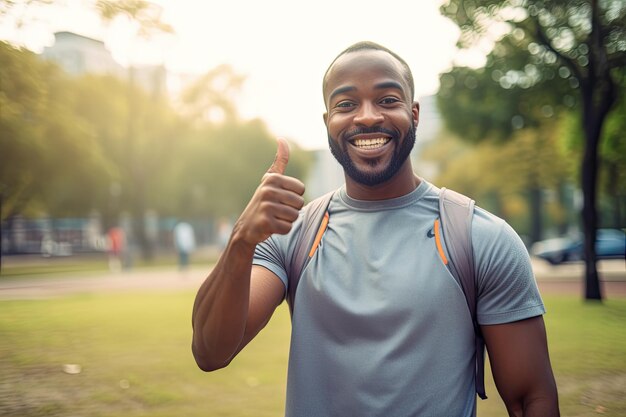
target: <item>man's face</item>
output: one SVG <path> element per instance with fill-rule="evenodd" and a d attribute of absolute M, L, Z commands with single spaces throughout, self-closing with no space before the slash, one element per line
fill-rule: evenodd
<path fill-rule="evenodd" d="M 419 110 L 417 103 L 413 103 L 409 87 L 404 75 L 404 68 L 395 58 L 383 51 L 366 50 L 345 54 L 334 63 L 327 76 L 324 88 L 324 97 L 328 111 L 324 116 L 328 134 L 331 152 L 342 166 L 348 178 L 362 185 L 371 186 L 382 184 L 393 178 L 407 160 L 415 141 L 415 128 L 418 122 Z"/>

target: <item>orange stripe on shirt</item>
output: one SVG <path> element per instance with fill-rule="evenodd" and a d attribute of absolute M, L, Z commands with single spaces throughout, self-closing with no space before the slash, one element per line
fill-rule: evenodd
<path fill-rule="evenodd" d="M 440 234 L 439 229 L 439 219 L 436 219 L 434 223 L 434 230 L 435 238 L 437 249 L 442 260 L 445 266 L 449 263 L 442 247 Z"/>
<path fill-rule="evenodd" d="M 314 254 L 321 241 L 323 235 L 327 227 L 329 219 L 329 215 L 328 211 L 327 211 L 324 216 L 315 238 L 314 242 L 311 248 L 308 256 L 309 256 L 310 259 Z"/>

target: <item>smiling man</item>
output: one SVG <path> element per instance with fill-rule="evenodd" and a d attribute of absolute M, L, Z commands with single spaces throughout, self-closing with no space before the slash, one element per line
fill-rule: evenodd
<path fill-rule="evenodd" d="M 439 189 L 414 173 L 409 156 L 420 117 L 410 69 L 400 57 L 380 45 L 363 41 L 343 51 L 331 64 L 323 79 L 323 95 L 327 110 L 324 116 L 330 149 L 345 171 L 345 186 L 333 193 L 328 209 L 329 221 L 322 237 L 300 277 L 292 307 L 292 330 L 287 389 L 286 416 L 473 416 L 476 412 L 475 357 L 475 331 L 461 288 L 448 269 L 431 233 L 439 215 Z M 304 186 L 300 180 L 283 175 L 290 154 L 286 142 L 280 139 L 276 158 L 234 228 L 229 242 L 217 265 L 198 291 L 193 312 L 193 353 L 200 368 L 207 371 L 223 368 L 264 327 L 297 278 L 288 275 L 303 222 Z M 478 323 L 485 339 L 497 388 L 511 416 L 559 416 L 557 394 L 550 363 L 543 320 L 544 307 L 536 286 L 527 253 L 517 234 L 502 220 L 477 207 L 471 222 Z"/>

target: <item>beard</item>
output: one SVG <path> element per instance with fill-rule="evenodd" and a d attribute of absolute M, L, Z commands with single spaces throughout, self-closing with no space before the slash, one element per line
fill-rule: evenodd
<path fill-rule="evenodd" d="M 388 165 L 381 170 L 376 172 L 369 172 L 358 169 L 350 157 L 348 152 L 335 140 L 328 133 L 328 140 L 331 153 L 343 168 L 345 173 L 353 180 L 358 183 L 367 186 L 375 186 L 386 182 L 395 176 L 409 156 L 414 146 L 416 138 L 416 130 L 414 126 L 411 126 L 397 149 Z M 399 134 L 380 128 L 368 128 L 361 129 L 357 132 L 352 132 L 348 137 L 358 134 L 373 133 L 383 133 L 390 134 L 392 142 L 399 140 Z M 378 162 L 377 160 L 373 160 L 370 166 L 375 167 Z"/>

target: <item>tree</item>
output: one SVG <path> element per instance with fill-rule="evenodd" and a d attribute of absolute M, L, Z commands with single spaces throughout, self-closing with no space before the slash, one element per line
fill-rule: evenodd
<path fill-rule="evenodd" d="M 602 140 L 599 149 L 599 168 L 598 187 L 599 193 L 605 198 L 600 203 L 600 209 L 605 201 L 603 215 L 599 217 L 599 227 L 626 228 L 626 141 L 623 134 L 626 130 L 626 96 L 622 96 L 616 105 L 614 110 L 608 116 L 603 129 Z M 565 148 L 571 157 L 580 160 L 583 151 L 584 136 L 580 129 L 580 116 L 576 113 L 570 113 L 562 120 L 565 142 Z M 580 167 L 574 167 L 573 172 L 580 173 Z"/>
<path fill-rule="evenodd" d="M 558 139 L 559 132 L 550 123 L 538 133 L 534 128 L 515 132 L 516 139 L 503 143 L 487 139 L 475 144 L 459 138 L 459 136 L 443 130 L 436 141 L 426 148 L 422 158 L 444 164 L 440 168 L 436 181 L 471 196 L 479 202 L 481 206 L 506 219 L 520 234 L 524 235 L 526 243 L 531 243 L 539 239 L 538 230 L 547 220 L 553 226 L 560 229 L 565 219 L 565 204 L 558 199 L 542 200 L 546 190 L 557 190 L 568 175 L 568 171 Z M 549 209 L 547 213 L 542 209 L 547 205 Z"/>
<path fill-rule="evenodd" d="M 227 65 L 220 65 L 201 76 L 181 94 L 181 110 L 192 129 L 176 143 L 175 153 L 179 157 L 173 162 L 176 174 L 171 177 L 169 186 L 178 190 L 171 193 L 178 196 L 173 211 L 189 217 L 208 215 L 214 218 L 236 216 L 243 210 L 257 187 L 261 173 L 265 172 L 276 152 L 276 141 L 261 120 L 244 121 L 239 118 L 233 98 L 242 86 L 244 78 Z M 307 168 L 307 159 L 299 148 L 293 144 L 287 174 L 302 178 Z"/>
<path fill-rule="evenodd" d="M 626 132 L 626 96 L 622 95 L 615 109 L 608 118 L 606 124 L 604 131 L 604 135 L 605 139 L 601 146 L 600 153 L 605 169 L 604 181 L 603 181 L 605 192 L 612 200 L 612 217 L 611 226 L 618 228 L 626 228 L 626 141 L 624 138 L 624 132 Z M 623 82 L 621 88 L 626 88 Z"/>
<path fill-rule="evenodd" d="M 102 19 L 108 23 L 121 15 L 138 24 L 138 34 L 143 37 L 149 37 L 155 34 L 169 33 L 173 33 L 173 28 L 168 24 L 162 21 L 161 16 L 161 7 L 152 2 L 144 0 L 95 0 L 95 7 Z"/>
<path fill-rule="evenodd" d="M 626 63 L 626 4 L 620 0 L 452 0 L 441 7 L 442 13 L 454 21 L 462 31 L 458 46 L 465 49 L 487 39 L 495 44 L 489 63 L 497 63 L 501 73 L 492 75 L 504 89 L 527 90 L 526 95 L 544 97 L 551 92 L 553 102 L 568 95 L 555 96 L 557 88 L 541 89 L 550 78 L 567 80 L 571 91 L 578 97 L 585 145 L 581 173 L 583 196 L 582 222 L 585 235 L 584 249 L 586 269 L 585 286 L 585 299 L 602 300 L 596 264 L 595 247 L 597 220 L 596 200 L 597 196 L 598 152 L 602 131 L 608 114 L 623 91 L 618 88 L 617 75 Z M 529 61 L 519 60 L 526 55 Z"/>
<path fill-rule="evenodd" d="M 0 42 L 0 223 L 7 219 L 9 225 L 18 214 L 81 214 L 93 208 L 98 182 L 107 170 L 107 163 L 100 155 L 98 145 L 88 123 L 75 113 L 73 105 L 73 82 L 54 64 L 43 61 L 32 52 Z"/>
<path fill-rule="evenodd" d="M 237 74 L 231 66 L 227 64 L 222 64 L 208 71 L 189 86 L 184 91 L 181 98 L 181 112 L 196 123 L 205 123 L 208 121 L 228 122 L 236 120 L 238 116 L 233 97 L 240 92 L 242 86 L 245 80 L 244 76 Z"/>
<path fill-rule="evenodd" d="M 0 42 L 0 108 L 0 184 L 3 201 L 1 218 L 5 219 L 22 212 L 28 207 L 45 209 L 49 215 L 52 202 L 59 199 L 59 193 L 70 192 L 66 184 L 75 182 L 75 178 L 81 178 L 86 187 L 80 191 L 76 190 L 73 201 L 77 210 L 92 208 L 90 187 L 105 170 L 107 164 L 99 157 L 98 146 L 87 122 L 75 113 L 72 102 L 72 82 L 56 65 L 45 62 L 31 52 Z M 67 164 L 68 159 L 74 163 Z"/>
<path fill-rule="evenodd" d="M 144 0 L 91 0 L 82 6 L 91 8 L 106 22 L 112 21 L 119 17 L 125 17 L 138 25 L 138 35 L 148 37 L 156 33 L 173 33 L 172 27 L 161 20 L 161 7 L 154 3 Z M 68 6 L 67 1 L 39 0 L 26 0 L 22 1 L 8 0 L 0 0 L 0 19 L 6 23 L 7 17 L 11 25 L 21 28 L 35 20 L 34 15 L 40 7 L 59 6 Z"/>

